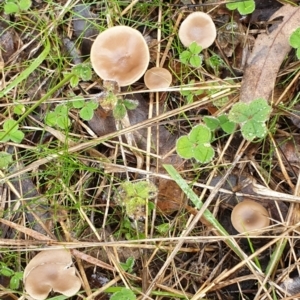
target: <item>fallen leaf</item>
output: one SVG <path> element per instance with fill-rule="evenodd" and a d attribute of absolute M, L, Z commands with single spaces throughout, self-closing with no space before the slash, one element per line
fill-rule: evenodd
<path fill-rule="evenodd" d="M 9 26 L 9 24 L 1 20 L 0 25 L 0 33 L 1 31 L 0 38 L 0 58 L 2 55 L 2 58 L 5 63 L 9 61 L 10 57 L 17 51 L 18 45 L 18 36 L 14 29 L 13 28 Z"/>
<path fill-rule="evenodd" d="M 277 74 L 284 59 L 291 49 L 289 42 L 289 38 L 291 34 L 296 28 L 300 26 L 300 7 L 293 7 L 289 5 L 285 5 L 272 15 L 270 21 L 280 17 L 284 18 L 279 25 L 273 25 L 270 29 L 271 33 L 269 34 L 264 33 L 259 35 L 256 40 L 252 53 L 248 59 L 242 83 L 241 89 L 240 102 L 248 103 L 258 98 L 262 98 L 269 100 L 274 89 Z"/>

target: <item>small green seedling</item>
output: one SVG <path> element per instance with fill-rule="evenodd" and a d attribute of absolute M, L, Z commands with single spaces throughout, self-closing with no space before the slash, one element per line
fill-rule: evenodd
<path fill-rule="evenodd" d="M 12 14 L 19 13 L 23 11 L 27 11 L 30 7 L 32 3 L 31 0 L 6 0 L 5 4 L 4 5 L 4 10 L 5 14 Z"/>
<path fill-rule="evenodd" d="M 155 228 L 158 232 L 160 235 L 164 235 L 170 232 L 171 228 L 171 224 L 169 223 L 163 223 L 157 226 L 155 226 Z"/>
<path fill-rule="evenodd" d="M 188 50 L 183 51 L 180 55 L 180 61 L 185 64 L 190 64 L 194 67 L 196 68 L 201 66 L 202 62 L 202 58 L 201 58 L 200 54 L 202 50 L 202 47 L 195 42 L 193 42 L 188 48 Z"/>
<path fill-rule="evenodd" d="M 11 164 L 13 162 L 12 155 L 6 152 L 2 152 L 1 150 L 0 155 L 0 169 L 4 169 L 8 167 L 10 163 Z"/>
<path fill-rule="evenodd" d="M 199 95 L 203 93 L 203 90 L 199 89 L 200 90 L 190 90 L 186 89 L 188 90 L 181 90 L 180 93 L 181 95 L 185 96 L 187 100 L 187 104 L 189 104 L 193 103 L 194 97 L 195 96 Z M 188 84 L 188 86 L 193 86 L 195 81 L 196 80 L 191 80 Z"/>
<path fill-rule="evenodd" d="M 139 221 L 135 220 L 134 221 L 128 218 L 126 214 L 120 221 L 120 226 L 118 230 L 114 233 L 114 237 L 115 236 L 117 240 L 124 236 L 126 240 L 134 240 L 145 239 L 146 237 L 144 231 L 145 231 L 144 227 L 145 225 L 143 222 L 143 220 Z M 149 207 L 149 211 L 150 211 L 153 210 L 153 206 L 151 209 Z M 153 202 L 149 202 L 150 205 L 150 203 L 154 206 Z"/>
<path fill-rule="evenodd" d="M 98 102 L 94 101 L 86 101 L 83 97 L 79 96 L 76 96 L 73 100 L 75 99 L 75 101 L 72 101 L 73 108 L 80 109 L 79 112 L 80 117 L 84 120 L 87 121 L 91 120 L 94 114 L 94 112 L 98 107 L 99 106 Z"/>
<path fill-rule="evenodd" d="M 136 109 L 138 105 L 138 101 L 137 100 L 123 99 L 125 100 L 119 99 L 118 99 L 117 103 L 113 110 L 113 115 L 116 120 L 120 120 L 125 117 L 127 110 L 132 110 Z"/>
<path fill-rule="evenodd" d="M 146 213 L 146 207 L 147 199 L 152 199 L 156 196 L 157 192 L 157 187 L 151 182 L 141 181 L 134 183 L 127 181 L 121 184 L 116 193 L 115 200 L 118 204 L 124 207 L 127 215 L 130 219 L 137 220 L 144 219 L 146 216 L 145 211 Z"/>
<path fill-rule="evenodd" d="M 211 131 L 214 131 L 220 128 L 225 132 L 228 134 L 232 134 L 234 131 L 236 127 L 236 124 L 233 122 L 229 121 L 228 116 L 226 115 L 221 115 L 217 117 L 207 116 L 203 117 L 203 120 L 204 122 Z"/>
<path fill-rule="evenodd" d="M 207 62 L 209 66 L 213 69 L 216 75 L 220 74 L 219 73 L 220 68 L 225 65 L 224 61 L 222 59 L 219 55 L 213 54 L 215 55 L 211 55 L 208 59 Z"/>
<path fill-rule="evenodd" d="M 18 290 L 23 279 L 23 272 L 16 272 L 8 267 L 7 267 L 5 263 L 1 262 L 0 265 L 0 273 L 2 276 L 9 277 L 10 279 L 10 283 L 9 285 L 10 289 L 14 290 Z"/>
<path fill-rule="evenodd" d="M 71 123 L 70 118 L 69 120 L 68 113 L 69 109 L 67 105 L 63 104 L 59 105 L 57 105 L 54 111 L 52 111 L 46 114 L 45 121 L 46 124 L 53 127 L 56 126 L 57 126 L 60 128 L 65 130 L 70 127 Z"/>
<path fill-rule="evenodd" d="M 238 103 L 234 104 L 229 113 L 228 117 L 230 121 L 240 125 L 242 134 L 245 139 L 251 141 L 256 138 L 262 138 L 266 136 L 267 130 L 265 122 L 267 121 L 272 110 L 265 99 L 260 98 L 253 101 L 249 104 L 242 103 Z"/>
<path fill-rule="evenodd" d="M 24 133 L 22 131 L 18 130 L 19 126 L 15 120 L 11 119 L 7 120 L 6 120 L 3 125 L 3 130 L 0 130 L 0 141 L 2 142 L 6 142 L 10 140 L 16 143 L 21 143 L 24 137 Z"/>
<path fill-rule="evenodd" d="M 242 15 L 251 14 L 255 9 L 255 1 L 253 0 L 249 0 L 247 1 L 243 1 L 227 3 L 226 6 L 229 10 L 233 10 L 237 9 L 240 14 Z"/>
<path fill-rule="evenodd" d="M 128 257 L 125 263 L 120 262 L 120 264 L 122 268 L 125 272 L 132 273 L 133 273 L 133 268 L 135 263 L 135 259 L 133 257 L 129 257 L 129 259 Z"/>
<path fill-rule="evenodd" d="M 126 288 L 123 288 L 119 291 L 114 293 L 110 298 L 110 300 L 136 300 L 136 295 L 130 290 Z"/>
<path fill-rule="evenodd" d="M 292 47 L 296 49 L 296 55 L 299 60 L 300 58 L 300 27 L 296 29 L 291 35 L 289 39 L 289 43 L 291 46 Z"/>
<path fill-rule="evenodd" d="M 212 138 L 212 134 L 210 129 L 205 125 L 199 125 L 194 127 L 189 134 L 181 137 L 177 140 L 176 145 L 176 149 L 179 156 L 186 159 L 194 158 L 202 163 L 208 163 L 213 159 L 214 155 L 214 150 L 210 143 Z"/>
<path fill-rule="evenodd" d="M 92 76 L 92 70 L 90 65 L 86 64 L 80 64 L 73 67 L 71 73 L 75 75 L 71 78 L 70 83 L 71 87 L 75 87 L 78 85 L 79 81 L 80 80 L 87 81 L 91 80 Z"/>
<path fill-rule="evenodd" d="M 218 100 L 217 98 L 216 100 L 214 96 L 217 92 L 218 94 L 221 90 L 221 88 L 218 83 L 210 83 L 209 86 L 209 90 L 208 88 L 207 93 L 212 99 L 212 103 L 215 107 L 219 108 L 219 109 L 224 107 L 229 101 L 229 97 L 228 96 L 224 96 L 220 98 L 218 96 Z M 228 81 L 228 83 L 231 83 L 231 81 Z"/>

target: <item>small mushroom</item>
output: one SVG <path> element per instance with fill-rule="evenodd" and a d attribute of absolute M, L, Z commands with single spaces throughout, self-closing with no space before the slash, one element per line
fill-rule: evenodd
<path fill-rule="evenodd" d="M 144 82 L 148 89 L 159 89 L 168 88 L 171 84 L 172 80 L 172 76 L 170 72 L 167 69 L 159 67 L 154 67 L 146 71 L 144 78 Z"/>
<path fill-rule="evenodd" d="M 90 55 L 91 63 L 96 73 L 104 80 L 116 81 L 121 87 L 130 85 L 139 79 L 146 72 L 150 59 L 149 50 L 146 42 L 141 33 L 137 30 L 127 26 L 114 26 L 100 33 L 95 40 L 91 48 L 91 53 Z"/>
<path fill-rule="evenodd" d="M 244 200 L 238 204 L 234 207 L 231 216 L 231 221 L 234 228 L 240 233 L 254 230 L 258 230 L 268 226 L 270 222 L 269 212 L 260 204 L 254 201 L 250 200 Z"/>
<path fill-rule="evenodd" d="M 216 28 L 214 22 L 208 14 L 201 12 L 194 12 L 189 15 L 182 23 L 179 29 L 179 38 L 183 45 L 187 48 L 194 40 L 198 44 L 204 49 L 212 45 L 216 37 Z"/>
<path fill-rule="evenodd" d="M 58 250 L 46 250 L 39 253 L 29 262 L 24 271 L 23 280 L 26 291 L 33 299 L 40 300 L 46 299 L 51 290 L 62 294 L 68 297 L 75 295 L 79 290 L 81 286 L 81 281 L 75 274 L 75 267 L 72 266 L 72 259 L 70 251 L 64 249 Z"/>

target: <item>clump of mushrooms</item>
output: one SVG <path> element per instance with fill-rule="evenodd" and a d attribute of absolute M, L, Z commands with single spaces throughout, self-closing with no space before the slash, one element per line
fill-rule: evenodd
<path fill-rule="evenodd" d="M 120 87 L 131 85 L 133 83 L 143 76 L 148 66 L 150 58 L 149 50 L 146 42 L 141 33 L 137 30 L 127 26 L 114 26 L 100 33 L 95 40 L 92 46 L 90 55 L 91 63 L 95 71 L 99 76 L 99 77 L 105 81 L 116 81 Z"/>
<path fill-rule="evenodd" d="M 248 232 L 255 230 L 259 230 L 269 226 L 270 222 L 270 218 L 267 209 L 260 204 L 252 200 L 244 200 L 238 204 L 234 207 L 231 216 L 231 221 L 234 228 L 240 233 Z M 255 232 L 258 234 L 260 233 Z"/>
<path fill-rule="evenodd" d="M 42 300 L 46 299 L 51 290 L 62 294 L 68 297 L 75 295 L 80 289 L 81 285 L 81 281 L 75 274 L 75 267 L 72 266 L 72 259 L 70 251 L 65 249 L 60 249 L 58 250 L 46 250 L 39 253 L 29 262 L 24 271 L 23 280 L 26 291 L 34 300 Z"/>
<path fill-rule="evenodd" d="M 171 84 L 172 80 L 172 76 L 171 74 L 167 69 L 159 67 L 154 67 L 146 71 L 144 77 L 144 81 L 147 88 L 152 89 L 161 89 L 168 88 Z"/>
<path fill-rule="evenodd" d="M 178 35 L 180 40 L 185 47 L 189 47 L 192 42 L 196 42 L 199 45 L 204 49 L 212 45 L 216 38 L 216 29 L 215 25 L 213 21 L 209 15 L 203 12 L 193 12 L 184 20 L 180 26 Z"/>

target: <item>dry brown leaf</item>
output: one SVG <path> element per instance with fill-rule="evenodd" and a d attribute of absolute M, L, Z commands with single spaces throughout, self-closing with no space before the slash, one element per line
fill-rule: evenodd
<path fill-rule="evenodd" d="M 289 37 L 294 30 L 300 26 L 300 7 L 293 7 L 289 5 L 285 5 L 272 15 L 270 21 L 283 16 L 282 22 L 269 34 L 260 34 L 256 40 L 252 53 L 248 59 L 242 83 L 241 90 L 240 101 L 243 102 L 248 103 L 258 98 L 262 98 L 269 100 L 272 94 L 279 69 L 284 59 L 291 49 L 289 42 Z"/>

